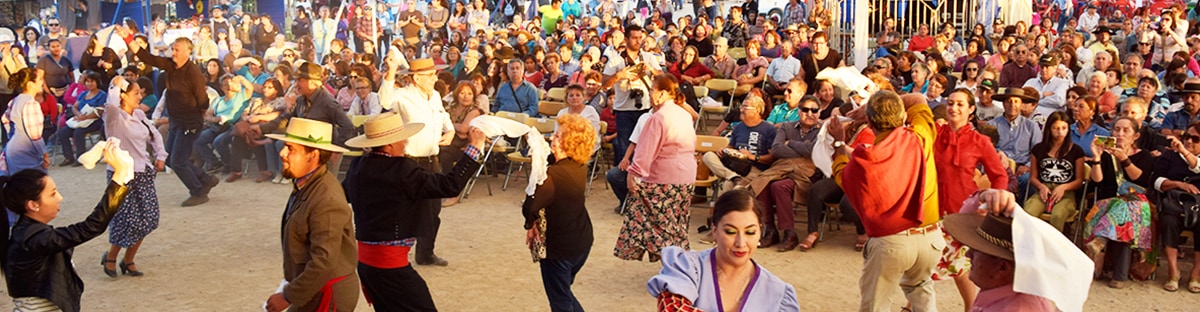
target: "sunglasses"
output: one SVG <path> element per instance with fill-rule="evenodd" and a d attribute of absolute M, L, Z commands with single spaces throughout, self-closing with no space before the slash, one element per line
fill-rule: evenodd
<path fill-rule="evenodd" d="M 1186 133 L 1179 136 L 1182 141 L 1193 143 L 1200 143 L 1200 136 L 1193 135 L 1187 134 Z"/>
<path fill-rule="evenodd" d="M 874 65 L 876 69 L 886 69 L 889 67 L 886 65 Z"/>
<path fill-rule="evenodd" d="M 973 71 L 977 71 L 980 69 L 978 68 L 966 68 L 966 71 L 975 72 Z"/>
<path fill-rule="evenodd" d="M 818 108 L 812 108 L 800 107 L 799 110 L 802 113 L 810 113 L 814 114 L 819 112 L 821 110 Z"/>
<path fill-rule="evenodd" d="M 48 24 L 49 27 L 56 27 L 61 25 L 57 23 L 51 23 L 53 24 Z"/>
<path fill-rule="evenodd" d="M 1152 44 L 1153 43 L 1141 42 L 1138 44 L 1141 46 L 1151 46 Z"/>

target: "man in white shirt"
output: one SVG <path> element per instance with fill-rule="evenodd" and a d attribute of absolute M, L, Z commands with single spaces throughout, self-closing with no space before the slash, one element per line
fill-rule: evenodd
<path fill-rule="evenodd" d="M 629 144 L 631 135 L 638 118 L 650 110 L 650 87 L 652 78 L 663 71 L 653 54 L 642 50 L 642 43 L 646 36 L 642 28 L 636 25 L 631 25 L 625 29 L 625 40 L 624 50 L 609 55 L 609 60 L 603 69 L 603 85 L 605 89 L 612 88 L 614 95 L 613 111 L 616 117 L 617 131 L 617 137 L 614 142 L 615 159 L 622 159 Z"/>
<path fill-rule="evenodd" d="M 790 44 L 783 44 L 781 52 L 781 57 L 774 59 L 769 65 L 767 69 L 767 79 L 768 85 L 765 91 L 771 96 L 781 94 L 787 87 L 788 82 L 794 77 L 801 74 L 801 62 L 794 57 L 794 47 Z"/>
<path fill-rule="evenodd" d="M 1039 63 L 1040 69 L 1038 77 L 1031 78 L 1024 83 L 1023 87 L 1032 87 L 1038 90 L 1040 97 L 1033 119 L 1040 120 L 1037 116 L 1047 116 L 1056 111 L 1063 111 L 1066 104 L 1065 96 L 1068 89 L 1072 86 L 1070 81 L 1057 76 L 1059 61 L 1054 54 L 1045 54 L 1040 58 Z"/>
<path fill-rule="evenodd" d="M 370 82 L 364 77 L 358 77 L 352 80 L 352 85 L 355 96 L 348 112 L 351 117 L 358 116 L 372 116 L 380 114 L 382 111 L 379 101 L 379 96 L 376 92 L 372 92 Z"/>
<path fill-rule="evenodd" d="M 409 69 L 399 73 L 405 75 L 411 75 L 413 83 L 405 87 L 396 87 L 395 77 L 400 60 L 400 52 L 394 49 L 388 52 L 385 61 L 388 68 L 378 94 L 380 99 L 385 99 L 385 106 L 402 116 L 405 122 L 421 122 L 426 125 L 420 132 L 409 138 L 405 148 L 405 154 L 425 169 L 435 173 L 440 173 L 442 168 L 437 157 L 441 146 L 448 146 L 453 138 L 455 133 L 449 114 L 444 109 L 441 95 L 433 88 L 437 80 L 436 71 L 446 68 L 446 65 L 435 65 L 432 59 L 418 59 L 409 61 Z M 422 218 L 419 222 L 415 259 L 418 265 L 428 265 L 447 266 L 448 262 L 434 254 L 437 233 L 440 226 L 439 216 L 442 207 L 440 199 L 427 200 L 428 209 L 422 214 Z"/>
<path fill-rule="evenodd" d="M 1100 17 L 1097 12 L 1097 8 L 1093 5 L 1089 5 L 1084 13 L 1080 15 L 1078 23 L 1078 30 L 1085 34 L 1089 34 L 1093 32 L 1099 25 Z"/>

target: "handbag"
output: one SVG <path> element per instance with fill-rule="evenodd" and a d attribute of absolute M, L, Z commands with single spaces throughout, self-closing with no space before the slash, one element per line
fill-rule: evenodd
<path fill-rule="evenodd" d="M 547 223 L 545 215 L 545 209 L 543 208 L 538 210 L 538 220 L 534 222 L 534 227 L 537 229 L 536 234 L 531 241 L 529 246 L 531 254 L 532 262 L 538 262 L 546 257 L 546 227 Z"/>
<path fill-rule="evenodd" d="M 1183 228 L 1190 228 L 1194 226 L 1200 218 L 1200 195 L 1191 194 L 1181 190 L 1171 190 L 1164 193 L 1163 198 L 1160 205 L 1161 209 L 1160 213 L 1165 216 L 1168 215 L 1182 217 Z"/>
<path fill-rule="evenodd" d="M 1115 157 L 1110 157 L 1113 162 L 1114 168 L 1116 168 L 1118 188 L 1117 192 L 1119 196 L 1127 196 L 1133 194 L 1145 194 L 1146 192 L 1145 188 L 1129 181 L 1125 178 L 1123 169 L 1117 163 Z"/>

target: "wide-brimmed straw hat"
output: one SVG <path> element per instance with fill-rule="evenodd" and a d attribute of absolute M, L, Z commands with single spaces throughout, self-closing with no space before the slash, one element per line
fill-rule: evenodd
<path fill-rule="evenodd" d="M 267 134 L 266 136 L 270 138 L 298 144 L 318 149 L 334 152 L 344 153 L 350 151 L 342 147 L 333 144 L 333 126 L 328 123 L 320 121 L 302 118 L 290 118 L 288 124 L 285 134 Z"/>
<path fill-rule="evenodd" d="M 943 224 L 946 231 L 955 239 L 974 250 L 1015 262 L 1014 258 L 1012 228 L 1013 219 L 998 216 L 990 213 L 986 216 L 971 212 L 951 214 L 945 217 Z"/>
<path fill-rule="evenodd" d="M 424 128 L 424 123 L 405 123 L 402 117 L 398 114 L 394 112 L 390 112 L 377 115 L 365 121 L 364 126 L 364 134 L 350 139 L 344 143 L 348 146 L 358 148 L 376 147 L 390 144 L 404 140 L 414 135 Z"/>
<path fill-rule="evenodd" d="M 423 72 L 434 71 L 444 69 L 448 67 L 447 65 L 436 65 L 434 61 L 428 58 L 418 59 L 409 61 L 409 68 L 405 70 L 400 71 L 400 74 L 404 75 L 408 75 Z"/>
<path fill-rule="evenodd" d="M 1021 88 L 1004 88 L 1003 92 L 996 94 L 992 95 L 992 100 L 997 101 L 1004 101 L 1012 97 L 1016 97 L 1020 98 L 1025 102 L 1034 102 L 1038 101 L 1038 97 L 1028 94 Z"/>

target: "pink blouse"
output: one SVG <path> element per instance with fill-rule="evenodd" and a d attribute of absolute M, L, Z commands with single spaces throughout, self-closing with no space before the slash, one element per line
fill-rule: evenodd
<path fill-rule="evenodd" d="M 691 115 L 678 105 L 666 104 L 656 110 L 647 121 L 639 138 L 635 153 L 628 170 L 630 176 L 641 177 L 644 183 L 667 184 L 694 184 L 696 173 L 695 144 L 696 138 L 692 123 Z"/>

